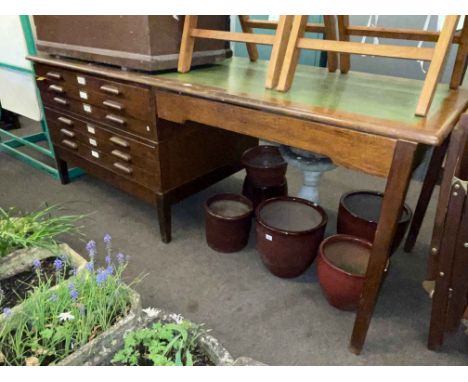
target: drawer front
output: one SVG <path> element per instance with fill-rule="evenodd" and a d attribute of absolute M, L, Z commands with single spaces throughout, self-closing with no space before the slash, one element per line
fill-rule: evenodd
<path fill-rule="evenodd" d="M 110 112 L 116 112 L 124 116 L 137 119 L 148 122 L 151 122 L 154 118 L 151 112 L 150 103 L 150 95 L 147 89 L 140 88 L 132 89 L 132 91 L 122 92 L 118 87 L 101 85 L 103 89 L 115 90 L 117 94 L 107 93 L 101 90 L 87 87 L 82 87 L 70 81 L 61 81 L 42 76 L 37 76 L 37 83 L 41 93 L 49 93 L 55 96 L 69 98 L 96 106 L 100 107 Z"/>
<path fill-rule="evenodd" d="M 75 154 L 76 155 L 94 163 L 99 166 L 103 167 L 129 180 L 154 190 L 160 190 L 160 177 L 158 171 L 150 172 L 118 158 L 111 156 L 95 147 L 87 145 L 75 138 L 62 136 L 57 130 L 54 129 L 50 131 L 54 144 Z"/>
<path fill-rule="evenodd" d="M 94 121 L 108 125 L 118 129 L 132 133 L 142 137 L 154 140 L 156 136 L 154 127 L 150 124 L 143 121 L 123 116 L 120 113 L 112 112 L 90 104 L 86 102 L 81 102 L 70 98 L 65 95 L 56 95 L 49 92 L 41 92 L 42 99 L 45 105 L 53 108 L 57 108 L 67 112 L 72 112 L 94 120 Z"/>
<path fill-rule="evenodd" d="M 97 148 L 113 156 L 123 159 L 128 162 L 145 169 L 158 166 L 158 157 L 157 144 L 151 145 L 140 142 L 109 130 L 97 124 L 88 122 L 47 108 L 45 110 L 49 129 L 59 132 L 61 136 L 75 138 L 81 142 Z"/>

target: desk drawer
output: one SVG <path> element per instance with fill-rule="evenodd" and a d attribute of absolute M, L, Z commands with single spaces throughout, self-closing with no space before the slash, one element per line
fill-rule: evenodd
<path fill-rule="evenodd" d="M 49 129 L 59 132 L 64 137 L 76 137 L 79 141 L 102 150 L 111 155 L 122 158 L 128 158 L 127 161 L 144 169 L 148 167 L 150 168 L 159 165 L 157 145 L 156 143 L 152 145 L 140 142 L 128 137 L 109 130 L 97 124 L 87 122 L 78 118 L 67 115 L 45 107 L 45 110 Z"/>
<path fill-rule="evenodd" d="M 72 112 L 86 117 L 92 119 L 97 122 L 125 131 L 129 132 L 148 139 L 156 139 L 155 127 L 149 123 L 124 116 L 116 112 L 111 112 L 85 102 L 81 102 L 73 99 L 65 95 L 56 95 L 49 92 L 42 92 L 41 95 L 45 105 L 53 108 L 57 108 L 66 112 Z"/>
<path fill-rule="evenodd" d="M 148 90 L 143 88 L 137 88 L 123 93 L 117 88 L 111 86 L 107 87 L 104 85 L 100 87 L 107 89 L 116 89 L 117 94 L 107 93 L 104 91 L 86 87 L 82 87 L 70 81 L 62 81 L 42 76 L 37 76 L 37 83 L 41 93 L 49 93 L 54 96 L 69 98 L 96 106 L 100 107 L 110 112 L 117 112 L 122 115 L 144 121 L 151 122 L 154 118 L 150 105 L 150 95 Z"/>
<path fill-rule="evenodd" d="M 99 148 L 87 145 L 76 138 L 73 138 L 61 136 L 59 132 L 55 130 L 51 130 L 51 134 L 54 144 L 73 153 L 78 156 L 83 158 L 109 170 L 125 178 L 133 181 L 139 184 L 154 190 L 160 190 L 160 174 L 157 165 L 147 170 L 110 155 L 98 149 Z"/>

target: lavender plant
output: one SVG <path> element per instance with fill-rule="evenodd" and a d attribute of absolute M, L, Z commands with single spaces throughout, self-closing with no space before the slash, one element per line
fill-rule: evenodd
<path fill-rule="evenodd" d="M 45 278 L 23 303 L 22 309 L 9 314 L 0 323 L 0 364 L 11 365 L 48 365 L 55 364 L 109 328 L 117 321 L 128 313 L 130 306 L 130 290 L 122 281 L 121 277 L 128 261 L 122 253 L 113 258 L 110 235 L 106 240 L 106 268 L 98 268 L 94 262 L 97 255 L 96 242 L 90 241 L 87 246 L 90 258 L 87 272 L 81 273 L 61 282 L 50 290 L 50 280 Z M 60 273 L 63 269 L 63 262 L 58 258 L 54 264 L 56 271 Z M 34 261 L 35 272 L 40 272 L 40 262 Z"/>

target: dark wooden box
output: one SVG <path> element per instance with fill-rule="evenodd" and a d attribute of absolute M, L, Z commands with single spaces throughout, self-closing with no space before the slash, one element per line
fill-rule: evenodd
<path fill-rule="evenodd" d="M 132 69 L 151 71 L 173 69 L 177 67 L 184 16 L 171 16 L 34 16 L 37 35 L 37 49 L 51 54 L 124 67 Z M 232 55 L 228 42 L 216 40 L 197 39 L 195 46 L 193 58 L 193 65 L 202 65 L 216 62 Z M 199 28 L 222 30 L 229 30 L 230 26 L 229 16 L 199 16 Z"/>

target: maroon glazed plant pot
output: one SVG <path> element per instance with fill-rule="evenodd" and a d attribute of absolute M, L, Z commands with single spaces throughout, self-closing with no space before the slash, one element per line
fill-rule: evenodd
<path fill-rule="evenodd" d="M 343 194 L 340 200 L 337 222 L 337 233 L 360 237 L 373 243 L 380 213 L 381 205 L 383 198 L 383 193 L 374 191 L 361 190 L 359 191 L 354 191 Z M 397 226 L 397 230 L 393 241 L 390 254 L 393 254 L 401 243 L 404 237 L 412 216 L 412 212 L 409 206 L 405 204 L 399 221 Z"/>
<path fill-rule="evenodd" d="M 247 245 L 251 226 L 251 222 L 253 214 L 253 206 L 250 200 L 241 195 L 233 194 L 217 194 L 210 198 L 205 203 L 205 218 L 206 240 L 208 245 L 213 249 L 219 252 L 227 253 L 240 251 Z"/>
<path fill-rule="evenodd" d="M 285 176 L 287 168 L 287 163 L 281 155 L 278 147 L 267 145 L 260 145 L 251 148 L 245 151 L 242 156 L 242 165 L 246 168 L 247 176 L 253 184 L 262 187 L 278 186 L 283 184 L 285 180 Z"/>
<path fill-rule="evenodd" d="M 320 246 L 317 262 L 318 277 L 321 288 L 328 302 L 333 306 L 342 310 L 353 310 L 357 309 L 364 284 L 367 265 L 371 254 L 372 244 L 368 241 L 354 236 L 337 234 L 329 237 L 322 242 Z"/>
<path fill-rule="evenodd" d="M 315 259 L 319 245 L 323 238 L 327 221 L 327 216 L 324 210 L 316 204 L 300 198 L 292 197 L 279 197 L 266 200 L 259 205 L 256 210 L 256 248 L 260 252 L 263 263 L 274 275 L 285 278 L 297 277 L 306 271 Z"/>
<path fill-rule="evenodd" d="M 259 204 L 265 200 L 276 197 L 284 196 L 288 196 L 288 187 L 286 177 L 281 185 L 261 187 L 262 186 L 257 186 L 251 182 L 246 175 L 243 185 L 242 194 L 252 201 L 255 210 Z"/>

